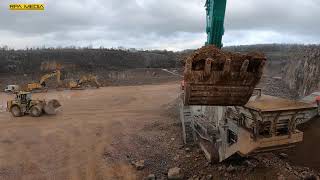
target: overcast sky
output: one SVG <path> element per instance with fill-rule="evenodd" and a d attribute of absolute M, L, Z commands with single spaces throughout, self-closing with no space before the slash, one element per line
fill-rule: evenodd
<path fill-rule="evenodd" d="M 40 46 L 74 46 L 114 47 L 123 46 L 129 48 L 161 49 L 176 50 L 201 47 L 206 42 L 205 25 L 205 10 L 204 6 L 205 0 L 41 0 L 0 0 L 0 45 L 7 45 L 14 48 L 22 48 Z M 225 27 L 226 31 L 223 40 L 225 46 L 231 45 L 271 43 L 320 43 L 320 0 L 228 0 Z M 35 12 L 20 12 L 7 10 L 10 3 L 42 3 L 46 4 L 45 11 Z"/>

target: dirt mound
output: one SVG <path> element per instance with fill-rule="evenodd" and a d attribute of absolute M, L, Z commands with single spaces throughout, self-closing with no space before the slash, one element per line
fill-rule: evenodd
<path fill-rule="evenodd" d="M 197 50 L 192 54 L 191 54 L 189 58 L 193 59 L 193 61 L 200 61 L 204 59 L 211 58 L 220 61 L 225 61 L 227 58 L 227 53 L 225 53 L 218 48 L 212 45 L 208 45 L 210 46 L 205 46 Z"/>
<path fill-rule="evenodd" d="M 243 54 L 225 51 L 222 50 L 213 45 L 207 45 L 209 46 L 204 46 L 196 51 L 188 57 L 186 58 L 192 59 L 192 60 L 195 65 L 195 70 L 199 70 L 204 68 L 205 62 L 206 59 L 210 58 L 214 60 L 215 66 L 212 66 L 213 70 L 219 71 L 223 70 L 223 66 L 228 59 L 230 59 L 232 63 L 231 70 L 232 71 L 240 71 L 241 67 L 245 60 L 249 60 L 250 62 L 249 66 L 250 65 L 249 69 L 253 71 L 259 69 L 259 67 L 258 67 L 261 63 L 262 62 L 266 60 L 266 58 L 264 54 L 257 52 L 251 52 L 247 54 Z M 184 60 L 187 61 L 187 59 Z"/>

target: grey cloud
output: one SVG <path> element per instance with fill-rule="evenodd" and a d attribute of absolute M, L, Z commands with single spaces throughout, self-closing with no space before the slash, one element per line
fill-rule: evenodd
<path fill-rule="evenodd" d="M 312 0 L 299 1 L 297 0 L 280 0 L 259 1 L 255 0 L 239 1 L 231 0 L 227 3 L 229 4 L 227 12 L 226 24 L 226 28 L 232 30 L 270 30 L 279 32 L 288 33 L 294 33 L 305 34 L 309 33 L 316 34 L 320 33 L 320 21 L 315 20 L 320 14 L 320 3 L 316 1 Z"/>
<path fill-rule="evenodd" d="M 97 47 L 101 45 L 107 47 L 125 46 L 130 47 L 180 49 L 200 47 L 205 41 L 205 17 L 204 0 L 97 0 L 44 0 L 46 7 L 45 12 L 13 12 L 8 10 L 9 0 L 1 0 L 0 5 L 0 44 L 8 44 L 13 47 L 40 46 L 44 44 L 48 46 L 65 46 L 70 45 L 83 46 L 91 44 Z M 224 38 L 225 45 L 278 42 L 293 43 L 312 43 L 319 42 L 320 36 L 320 23 L 317 19 L 320 15 L 320 2 L 316 0 L 306 0 L 302 1 L 294 0 L 271 0 L 267 1 L 251 0 L 228 0 L 226 19 L 226 34 Z M 12 43 L 12 39 L 17 40 Z"/>

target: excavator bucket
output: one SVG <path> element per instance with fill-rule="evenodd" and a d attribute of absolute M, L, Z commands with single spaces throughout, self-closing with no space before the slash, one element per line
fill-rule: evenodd
<path fill-rule="evenodd" d="M 56 114 L 58 110 L 61 106 L 60 102 L 57 100 L 54 99 L 49 101 L 45 104 L 44 109 L 45 113 L 51 115 L 52 115 Z"/>
<path fill-rule="evenodd" d="M 244 55 L 237 53 L 225 52 L 218 48 L 212 45 L 206 46 L 199 49 L 186 59 L 184 75 L 185 87 L 184 100 L 186 105 L 197 105 L 220 106 L 241 106 L 246 104 L 249 100 L 256 86 L 259 82 L 262 76 L 263 70 L 266 60 L 265 56 L 259 53 L 255 53 Z"/>

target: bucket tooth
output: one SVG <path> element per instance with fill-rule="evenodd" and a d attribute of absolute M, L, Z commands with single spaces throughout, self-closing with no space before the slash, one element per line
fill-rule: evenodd
<path fill-rule="evenodd" d="M 209 58 L 206 59 L 206 60 L 204 72 L 204 76 L 207 77 L 211 75 L 211 71 L 213 59 Z"/>
<path fill-rule="evenodd" d="M 249 64 L 249 60 L 245 60 L 242 65 L 240 71 L 240 76 L 243 78 L 247 73 Z"/>
<path fill-rule="evenodd" d="M 244 73 L 248 71 L 247 70 L 249 65 L 249 60 L 245 60 L 242 65 L 240 71 L 240 72 Z"/>
<path fill-rule="evenodd" d="M 264 69 L 264 67 L 266 62 L 265 61 L 261 61 L 260 65 L 258 69 L 258 73 L 261 77 Z"/>
<path fill-rule="evenodd" d="M 225 62 L 223 72 L 224 75 L 229 74 L 231 70 L 231 59 L 227 59 Z"/>

